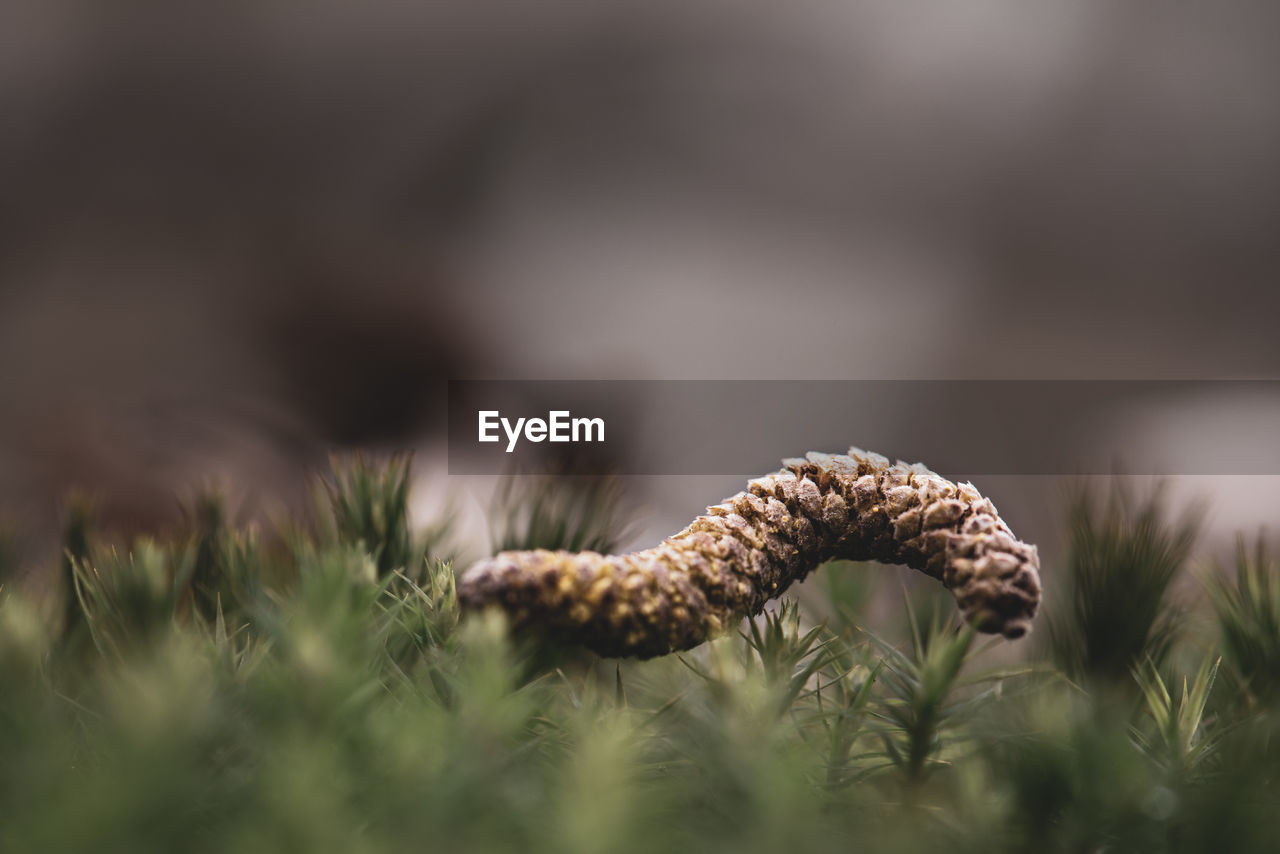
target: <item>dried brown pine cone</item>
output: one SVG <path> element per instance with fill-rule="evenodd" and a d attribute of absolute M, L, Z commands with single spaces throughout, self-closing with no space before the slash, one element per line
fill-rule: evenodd
<path fill-rule="evenodd" d="M 965 618 L 979 630 L 1017 639 L 1028 631 L 1040 599 L 1037 548 L 1017 540 L 992 504 L 969 483 L 956 485 L 919 464 L 890 463 L 885 457 L 853 448 L 847 456 L 811 453 L 804 459 L 784 460 L 784 470 L 750 481 L 747 490 L 729 498 L 656 547 L 626 555 L 541 551 L 503 552 L 470 568 L 457 589 L 463 608 L 501 607 L 517 627 L 539 630 L 563 640 L 587 646 L 601 655 L 650 657 L 695 646 L 746 616 L 759 614 L 765 603 L 830 559 L 904 564 L 941 580 L 953 593 Z"/>

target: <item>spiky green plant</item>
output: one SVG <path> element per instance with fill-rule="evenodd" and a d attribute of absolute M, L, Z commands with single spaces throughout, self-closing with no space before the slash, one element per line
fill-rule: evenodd
<path fill-rule="evenodd" d="M 1132 727 L 1133 737 L 1141 749 L 1174 781 L 1183 782 L 1201 770 L 1207 759 L 1213 755 L 1214 739 L 1207 731 L 1210 727 L 1205 711 L 1221 660 L 1206 658 L 1190 682 L 1183 676 L 1181 691 L 1176 700 L 1171 694 L 1156 666 L 1149 660 L 1140 668 L 1134 669 L 1134 676 L 1142 690 L 1145 712 L 1152 724 L 1149 729 L 1140 725 Z"/>
<path fill-rule="evenodd" d="M 510 475 L 502 478 L 493 503 L 491 538 L 494 551 L 538 549 L 608 552 L 615 550 L 629 534 L 630 528 L 623 511 L 624 494 L 620 480 L 612 476 L 554 476 Z"/>
<path fill-rule="evenodd" d="M 1269 555 L 1264 538 L 1260 536 L 1251 556 L 1242 537 L 1237 544 L 1234 584 L 1219 574 L 1208 579 L 1206 583 L 1217 620 L 1224 657 L 1250 702 L 1258 702 L 1273 708 L 1280 702 L 1280 568 Z"/>
<path fill-rule="evenodd" d="M 798 602 L 792 598 L 782 602 L 775 613 L 766 613 L 761 620 L 748 620 L 748 632 L 743 635 L 748 649 L 760 660 L 766 682 L 778 686 L 779 693 L 778 702 L 782 711 L 790 709 L 816 673 L 831 661 L 832 640 L 822 638 L 826 630 L 824 625 L 815 626 L 804 632 L 800 631 L 801 616 Z"/>
<path fill-rule="evenodd" d="M 859 781 L 862 775 L 862 761 L 868 757 L 853 754 L 855 746 L 869 731 L 869 710 L 876 684 L 883 662 L 870 666 L 861 662 L 844 665 L 849 658 L 847 654 L 836 658 L 838 666 L 825 685 L 820 685 L 815 695 L 826 738 L 826 760 L 825 785 L 832 789 L 846 787 Z"/>
<path fill-rule="evenodd" d="M 1113 694 L 1091 695 L 1057 674 L 1036 675 L 1028 689 L 1004 696 L 973 728 L 990 770 L 989 801 L 997 804 L 999 844 L 995 850 L 1060 852 L 1097 851 L 1166 851 L 1164 826 L 1174 818 L 1179 800 L 1133 743 L 1129 730 L 1129 704 L 1116 702 Z M 974 841 L 987 845 L 990 835 Z"/>
<path fill-rule="evenodd" d="M 188 550 L 170 550 L 156 542 L 145 538 L 139 540 L 128 553 L 120 553 L 114 548 L 100 555 L 83 558 L 74 566 L 74 589 L 89 631 L 100 653 L 109 657 L 123 657 L 135 649 L 156 643 L 172 627 L 181 592 L 189 582 L 194 564 L 193 554 Z"/>
<path fill-rule="evenodd" d="M 1113 687 L 1128 685 L 1131 668 L 1147 658 L 1159 663 L 1164 660 L 1175 638 L 1179 611 L 1169 598 L 1170 585 L 1185 565 L 1199 532 L 1201 509 L 1190 506 L 1178 519 L 1168 519 L 1162 488 L 1138 500 L 1120 481 L 1116 480 L 1104 498 L 1082 488 L 1072 498 L 1069 513 L 1070 544 L 1065 567 L 1065 589 L 1059 595 L 1064 605 L 1050 616 L 1051 643 L 1056 661 L 1072 678 L 1103 682 Z"/>
<path fill-rule="evenodd" d="M 76 569 L 89 555 L 89 534 L 93 512 L 91 501 L 83 493 L 73 492 L 66 501 L 65 518 L 63 529 L 63 554 L 60 561 L 60 570 L 64 591 L 64 604 L 61 630 L 68 635 L 76 634 L 82 636 L 88 633 L 84 622 L 84 614 L 76 593 Z"/>
<path fill-rule="evenodd" d="M 330 536 L 338 542 L 365 550 L 373 557 L 378 577 L 383 577 L 398 569 L 410 568 L 416 571 L 420 555 L 415 548 L 409 520 L 408 492 L 410 477 L 410 462 L 407 456 L 394 457 L 379 467 L 361 454 L 345 460 L 335 456 L 331 461 L 332 475 L 321 482 L 332 515 Z M 328 521 L 321 510 L 318 514 L 322 525 Z"/>
<path fill-rule="evenodd" d="M 878 679 L 885 693 L 875 708 L 875 717 L 881 722 L 878 731 L 889 762 L 900 770 L 908 782 L 919 783 L 943 762 L 940 758 L 943 731 L 960 715 L 985 699 L 985 694 L 958 700 L 955 695 L 961 670 L 968 658 L 975 633 L 969 626 L 959 627 L 935 617 L 925 629 L 911 615 L 910 622 L 912 633 L 912 648 L 909 654 L 872 635 L 883 656 Z"/>

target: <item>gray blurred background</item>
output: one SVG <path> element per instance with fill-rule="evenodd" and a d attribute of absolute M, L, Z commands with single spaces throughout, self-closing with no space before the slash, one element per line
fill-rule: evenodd
<path fill-rule="evenodd" d="M 173 3 L 10 0 L 0 10 L 0 506 L 34 565 L 48 558 L 63 497 L 73 484 L 102 496 L 108 523 L 132 532 L 174 519 L 179 497 L 212 482 L 229 486 L 246 514 L 301 501 L 302 476 L 335 448 L 417 447 L 422 518 L 452 493 L 481 540 L 490 479 L 443 477 L 443 383 L 450 378 L 842 379 L 847 378 L 1272 378 L 1280 375 L 1280 6 L 1258 3 L 963 2 L 476 2 Z M 1098 413 L 1099 422 L 1177 454 L 1179 436 L 1209 422 L 1242 426 L 1233 457 L 1275 437 L 1246 429 L 1260 410 L 1274 416 L 1277 401 L 1185 400 Z M 648 509 L 635 540 L 650 543 L 741 485 L 739 477 L 631 479 L 634 498 Z M 1179 481 L 1180 494 L 1209 494 L 1217 536 L 1265 523 L 1280 500 L 1277 477 L 1204 477 Z M 979 482 L 1022 536 L 1053 545 L 1062 490 L 1058 479 L 1004 476 Z M 803 452 L 778 435 L 778 457 Z M 902 418 L 939 417 L 926 403 Z"/>

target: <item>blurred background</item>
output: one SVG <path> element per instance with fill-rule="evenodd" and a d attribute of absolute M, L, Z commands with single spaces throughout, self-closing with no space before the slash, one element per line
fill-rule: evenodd
<path fill-rule="evenodd" d="M 72 486 L 100 496 L 104 522 L 134 532 L 168 524 L 191 491 L 220 483 L 250 516 L 302 501 L 305 479 L 333 449 L 415 447 L 422 518 L 452 496 L 481 538 L 492 479 L 444 476 L 444 383 L 452 379 L 1275 378 L 1280 372 L 1280 98 L 1280 8 L 1255 2 L 1188 4 L 974 0 L 964 3 L 493 2 L 161 3 L 17 0 L 0 9 L 0 505 L 29 567 L 56 556 L 61 503 Z M 1181 430 L 1274 416 L 1280 401 L 1209 399 L 1134 404 L 1098 418 L 1176 456 Z M 631 477 L 627 490 L 646 508 L 634 541 L 651 544 L 741 485 L 741 477 Z M 1280 478 L 1260 475 L 1181 477 L 1177 492 L 1209 496 L 1215 537 L 1255 530 L 1280 506 Z M 1052 550 L 1060 517 L 1062 479 L 1007 475 L 979 481 L 1019 534 Z M 778 457 L 804 452 L 778 435 Z M 925 403 L 902 418 L 941 417 Z M 1249 455 L 1248 440 L 1222 452 Z"/>

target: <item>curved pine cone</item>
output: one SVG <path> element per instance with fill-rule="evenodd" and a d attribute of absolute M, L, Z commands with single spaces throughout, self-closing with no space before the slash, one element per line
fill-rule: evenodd
<path fill-rule="evenodd" d="M 584 645 L 602 655 L 649 657 L 694 647 L 743 617 L 758 614 L 768 601 L 830 559 L 904 564 L 941 580 L 954 595 L 965 619 L 980 631 L 1018 638 L 1028 631 L 1040 599 L 1037 549 L 1015 538 L 992 504 L 969 483 L 954 484 L 919 464 L 890 463 L 886 457 L 853 448 L 847 456 L 810 453 L 803 459 L 784 460 L 784 470 L 750 481 L 746 490 L 711 508 L 681 532 L 650 549 L 624 555 L 539 550 L 501 553 L 470 568 L 457 588 L 462 607 L 473 610 L 495 605 L 508 613 L 516 627 L 539 630 L 566 641 Z"/>

